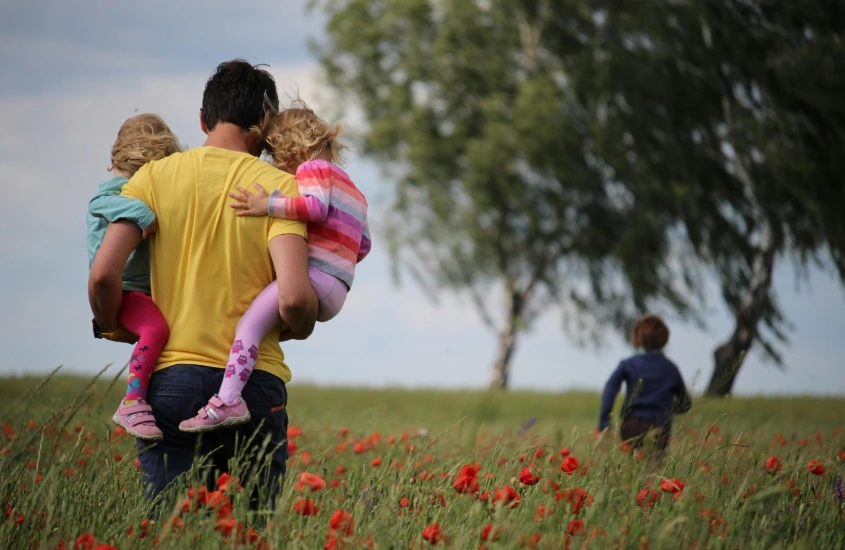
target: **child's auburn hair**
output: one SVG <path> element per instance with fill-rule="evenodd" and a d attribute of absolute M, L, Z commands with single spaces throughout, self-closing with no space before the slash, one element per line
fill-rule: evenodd
<path fill-rule="evenodd" d="M 331 125 L 319 117 L 301 100 L 297 99 L 290 106 L 271 118 L 263 128 L 262 133 L 266 149 L 272 160 L 273 166 L 290 173 L 295 173 L 299 165 L 310 160 L 320 158 L 337 165 L 345 163 L 341 153 L 346 147 L 337 140 L 343 132 L 343 125 L 336 123 Z"/>
<path fill-rule="evenodd" d="M 638 319 L 635 324 L 631 334 L 631 341 L 635 348 L 642 349 L 649 351 L 659 350 L 665 347 L 668 342 L 670 333 L 669 328 L 661 318 L 652 314 L 646 314 Z"/>
<path fill-rule="evenodd" d="M 159 160 L 182 150 L 180 143 L 169 127 L 159 116 L 147 112 L 127 119 L 120 128 L 111 152 L 111 165 L 108 170 L 119 170 L 128 174 L 132 175 L 150 161 Z"/>

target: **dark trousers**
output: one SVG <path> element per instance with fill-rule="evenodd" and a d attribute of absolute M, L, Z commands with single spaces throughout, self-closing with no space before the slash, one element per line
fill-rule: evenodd
<path fill-rule="evenodd" d="M 642 449 L 647 435 L 651 431 L 655 436 L 655 449 L 661 456 L 668 446 L 671 430 L 671 423 L 660 424 L 654 421 L 633 416 L 625 419 L 622 424 L 620 434 L 623 441 L 628 441 L 634 449 Z"/>
<path fill-rule="evenodd" d="M 230 471 L 230 461 L 238 457 L 247 457 L 238 464 L 242 486 L 255 481 L 255 489 L 251 501 L 253 508 L 271 503 L 280 492 L 287 459 L 287 394 L 284 382 L 273 374 L 255 370 L 241 393 L 253 417 L 248 423 L 232 428 L 225 428 L 201 434 L 183 432 L 178 429 L 180 422 L 194 416 L 219 389 L 225 369 L 183 364 L 169 367 L 153 373 L 148 389 L 147 399 L 164 437 L 162 441 L 152 444 L 138 440 L 140 467 L 144 480 L 148 486 L 148 498 L 156 498 L 171 483 L 190 469 L 197 458 L 204 458 L 209 466 L 202 481 L 212 491 L 218 473 Z"/>

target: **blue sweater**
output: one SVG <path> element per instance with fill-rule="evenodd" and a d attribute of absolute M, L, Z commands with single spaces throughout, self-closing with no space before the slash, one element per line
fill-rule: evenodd
<path fill-rule="evenodd" d="M 673 412 L 687 412 L 691 404 L 682 376 L 676 365 L 659 351 L 640 353 L 622 361 L 611 375 L 603 392 L 599 424 L 599 429 L 603 430 L 608 426 L 610 414 L 623 381 L 626 385 L 626 395 L 622 410 L 622 418 L 637 417 L 653 421 L 659 424 L 667 424 L 671 422 Z"/>
<path fill-rule="evenodd" d="M 96 194 L 89 203 L 87 222 L 87 239 L 89 262 L 89 270 L 101 244 L 109 223 L 124 219 L 134 222 L 143 230 L 155 220 L 155 215 L 146 204 L 139 200 L 120 196 L 122 188 L 129 180 L 124 177 L 117 176 L 100 184 Z M 128 291 L 138 291 L 150 293 L 150 253 L 148 240 L 143 240 L 130 256 L 123 273 L 123 290 Z"/>

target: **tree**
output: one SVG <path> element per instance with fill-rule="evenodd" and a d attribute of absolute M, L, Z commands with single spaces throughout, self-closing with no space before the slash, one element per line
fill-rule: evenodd
<path fill-rule="evenodd" d="M 712 268 L 721 285 L 723 298 L 737 320 L 731 336 L 714 351 L 714 372 L 706 393 L 713 395 L 730 393 L 743 358 L 754 342 L 759 342 L 766 356 L 780 363 L 777 341 L 784 340 L 784 317 L 778 306 L 771 285 L 775 261 L 791 257 L 799 271 L 829 255 L 844 281 L 845 226 L 837 207 L 845 201 L 845 189 L 840 180 L 843 114 L 840 100 L 845 84 L 833 67 L 843 60 L 843 7 L 833 2 L 798 4 L 746 0 L 714 3 L 657 1 L 624 8 L 611 1 L 595 6 L 607 19 L 595 39 L 596 48 L 608 53 L 602 57 L 606 80 L 599 86 L 624 102 L 619 128 L 636 130 L 635 119 L 647 113 L 650 121 L 627 142 L 634 160 L 645 159 L 638 174 L 670 182 L 677 178 L 685 189 L 714 190 L 711 204 L 680 203 L 679 220 L 697 256 Z M 715 162 L 717 169 L 707 171 L 707 179 L 697 182 L 689 172 L 708 168 L 698 161 Z M 635 171 L 618 163 L 627 157 L 614 155 L 616 170 L 629 176 Z M 682 155 L 666 154 L 681 147 Z"/>
<path fill-rule="evenodd" d="M 714 352 L 715 369 L 708 394 L 729 393 L 742 358 L 756 341 L 768 357 L 780 361 L 777 342 L 785 339 L 785 318 L 771 289 L 772 272 L 779 259 L 792 259 L 799 269 L 830 256 L 845 281 L 845 223 L 837 209 L 845 200 L 842 172 L 843 81 L 835 69 L 843 62 L 842 9 L 835 2 L 795 3 L 747 0 L 708 3 L 677 0 L 648 0 L 631 5 L 612 1 L 518 1 L 348 0 L 328 3 L 328 37 L 317 50 L 331 85 L 360 104 L 369 123 L 364 150 L 395 173 L 396 198 L 388 232 L 394 254 L 428 288 L 450 288 L 471 295 L 484 321 L 500 334 L 493 385 L 504 386 L 518 336 L 544 308 L 558 307 L 581 324 L 570 328 L 575 336 L 584 334 L 583 328 L 609 325 L 624 330 L 636 314 L 660 305 L 686 316 L 696 316 L 701 269 L 717 278 L 725 302 L 738 321 L 731 337 Z M 504 310 L 497 320 L 488 309 L 493 288 L 503 296 Z"/>
<path fill-rule="evenodd" d="M 582 38 L 594 34 L 597 23 L 580 2 L 457 2 L 348 0 L 326 4 L 329 21 L 325 40 L 316 50 L 331 85 L 361 106 L 368 122 L 363 142 L 364 151 L 381 162 L 395 179 L 395 198 L 387 232 L 392 253 L 427 289 L 447 288 L 469 295 L 484 322 L 499 334 L 491 386 L 503 388 L 508 384 L 509 367 L 519 336 L 546 308 L 560 307 L 574 337 L 594 336 L 593 329 L 607 325 L 627 328 L 636 313 L 660 303 L 686 315 L 696 295 L 692 272 L 683 260 L 673 268 L 663 267 L 671 246 L 666 217 L 655 209 L 641 209 L 638 199 L 653 196 L 656 189 L 633 189 L 619 182 L 595 152 L 592 114 L 586 111 L 572 79 L 589 80 L 590 43 Z M 497 316 L 490 308 L 498 294 L 504 309 Z"/>

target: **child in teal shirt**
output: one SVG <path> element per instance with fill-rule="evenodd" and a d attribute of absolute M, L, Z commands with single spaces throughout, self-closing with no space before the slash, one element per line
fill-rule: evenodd
<path fill-rule="evenodd" d="M 123 291 L 119 319 L 122 328 L 139 337 L 130 361 L 127 393 L 113 416 L 113 421 L 124 428 L 129 434 L 140 439 L 154 441 L 162 439 L 162 433 L 157 426 L 150 406 L 145 402 L 147 386 L 158 357 L 169 336 L 168 324 L 150 297 L 150 252 L 147 237 L 155 233 L 157 228 L 154 214 L 142 201 L 120 196 L 121 190 L 135 172 L 150 161 L 159 160 L 181 150 L 178 140 L 160 117 L 150 114 L 143 114 L 128 119 L 121 127 L 111 153 L 113 178 L 99 185 L 97 193 L 90 202 L 87 216 L 89 269 L 102 242 L 109 224 L 122 219 L 134 222 L 142 229 L 144 239 L 130 256 L 123 273 Z M 125 341 L 128 336 L 124 332 L 103 334 L 94 322 L 94 337 Z"/>

